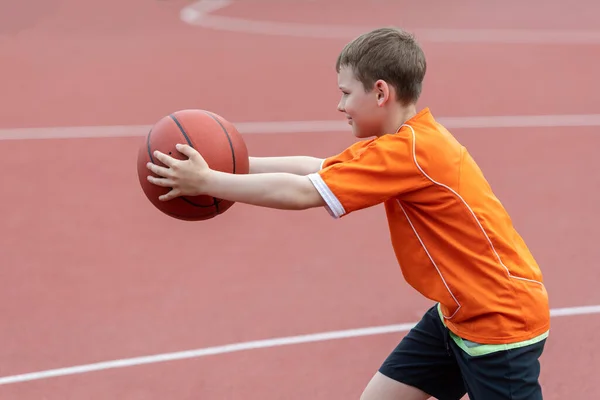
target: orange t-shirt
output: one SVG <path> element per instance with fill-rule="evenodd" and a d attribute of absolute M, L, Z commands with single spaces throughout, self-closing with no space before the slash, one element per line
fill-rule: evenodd
<path fill-rule="evenodd" d="M 427 107 L 404 124 L 396 133 L 356 143 L 338 155 L 326 159 L 320 171 L 309 177 L 326 202 L 329 213 L 337 218 L 384 202 L 393 247 L 403 275 L 408 283 L 424 296 L 439 303 L 448 329 L 462 338 L 483 344 L 503 344 L 531 339 L 549 330 L 550 321 L 548 298 L 539 267 L 479 168 L 467 151 L 444 127 L 436 122 Z"/>

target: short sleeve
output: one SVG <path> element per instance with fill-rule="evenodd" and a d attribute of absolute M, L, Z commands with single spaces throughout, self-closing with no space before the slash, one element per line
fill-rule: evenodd
<path fill-rule="evenodd" d="M 365 143 L 358 147 L 350 148 L 336 157 L 329 158 L 324 161 L 323 167 L 319 172 L 309 175 L 311 181 L 325 201 L 329 212 L 333 217 L 338 218 L 355 211 L 373 206 L 392 198 L 423 187 L 431 183 L 421 172 L 417 167 L 413 154 L 412 137 L 399 134 L 390 134 Z"/>

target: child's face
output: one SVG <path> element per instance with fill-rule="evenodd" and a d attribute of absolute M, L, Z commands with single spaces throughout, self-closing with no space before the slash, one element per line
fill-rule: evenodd
<path fill-rule="evenodd" d="M 358 138 L 363 138 L 382 135 L 385 115 L 380 100 L 378 91 L 374 88 L 369 91 L 365 91 L 363 84 L 356 78 L 351 68 L 343 66 L 338 74 L 338 86 L 342 92 L 342 96 L 338 106 L 339 111 L 345 113 L 354 135 Z"/>

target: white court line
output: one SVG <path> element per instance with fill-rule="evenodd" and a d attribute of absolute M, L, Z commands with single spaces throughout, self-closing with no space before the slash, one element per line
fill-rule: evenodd
<path fill-rule="evenodd" d="M 154 355 L 108 361 L 96 363 L 8 376 L 0 377 L 0 385 L 4 385 L 56 377 L 72 375 L 118 368 L 123 368 L 169 361 L 180 360 L 251 350 L 307 343 L 385 334 L 405 332 L 411 329 L 417 322 L 409 323 L 326 332 L 245 342 L 178 352 L 158 354 Z M 595 314 L 600 313 L 600 305 L 551 309 L 550 313 L 552 317 L 583 315 Z"/>
<path fill-rule="evenodd" d="M 583 114 L 581 115 L 542 115 L 506 116 L 454 117 L 441 117 L 437 120 L 449 129 L 523 128 L 530 127 L 593 127 L 600 126 L 600 114 Z M 71 138 L 100 138 L 146 136 L 152 125 L 118 125 L 116 126 L 86 126 L 0 129 L 0 140 L 64 139 Z M 288 121 L 238 122 L 234 124 L 242 134 L 280 134 L 342 132 L 348 131 L 349 127 L 346 121 L 338 120 L 323 120 L 321 121 Z"/>
<path fill-rule="evenodd" d="M 374 26 L 349 26 L 329 24 L 325 25 L 256 20 L 216 15 L 210 15 L 211 12 L 224 8 L 232 4 L 233 0 L 201 0 L 183 8 L 180 12 L 180 19 L 190 25 L 224 31 L 295 37 L 333 39 L 351 39 L 376 27 Z M 600 31 L 566 30 L 496 29 L 431 29 L 407 28 L 422 42 L 453 43 L 496 43 L 519 44 L 596 44 L 600 43 Z"/>

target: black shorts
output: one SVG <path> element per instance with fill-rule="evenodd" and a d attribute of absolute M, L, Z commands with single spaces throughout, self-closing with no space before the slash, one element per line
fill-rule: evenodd
<path fill-rule="evenodd" d="M 379 372 L 392 379 L 417 388 L 439 400 L 458 400 L 468 393 L 470 400 L 542 400 L 542 392 L 539 382 L 540 367 L 539 358 L 543 351 L 546 338 L 525 346 L 490 352 L 481 351 L 484 347 L 469 349 L 469 342 L 462 341 L 471 354 L 462 349 L 450 335 L 449 331 L 442 322 L 436 305 L 427 312 L 419 323 L 408 333 L 380 367 Z"/>

